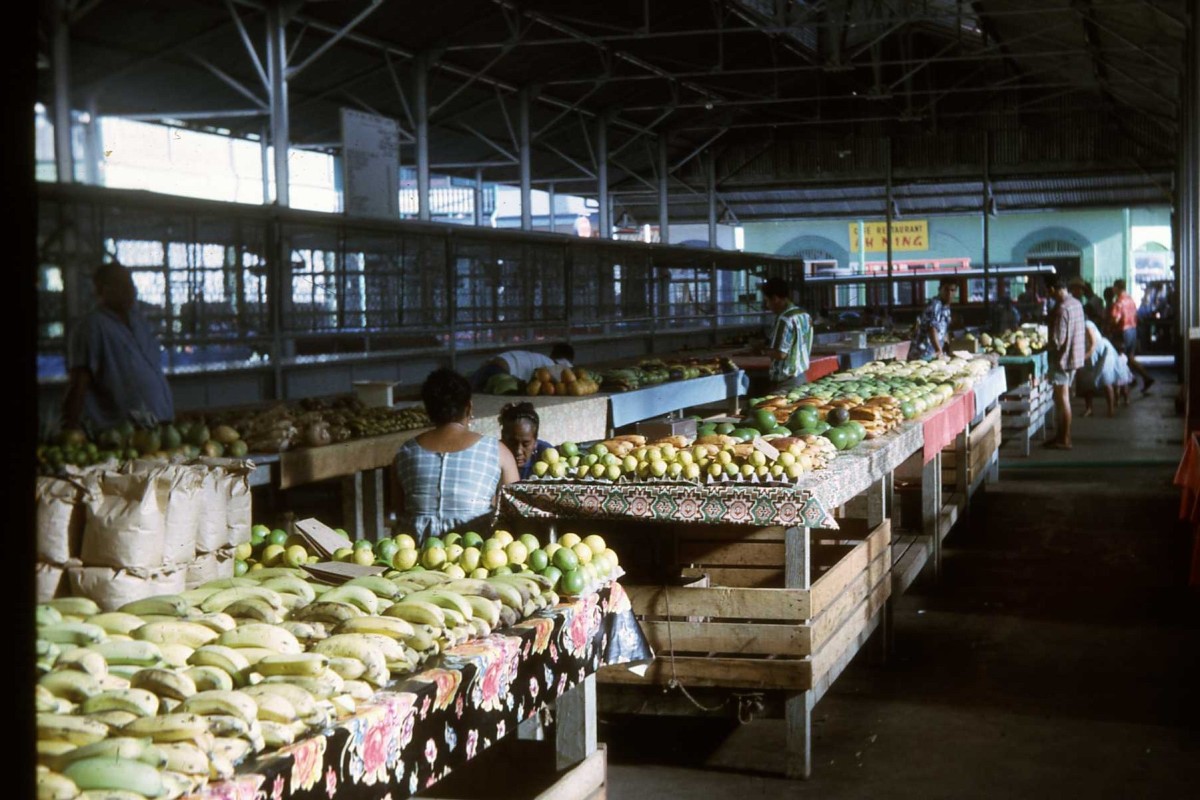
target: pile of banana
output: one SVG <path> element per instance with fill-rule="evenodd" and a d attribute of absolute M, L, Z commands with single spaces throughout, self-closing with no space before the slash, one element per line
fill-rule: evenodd
<path fill-rule="evenodd" d="M 355 712 L 356 704 L 399 676 L 411 674 L 427 659 L 448 648 L 508 625 L 560 602 L 548 579 L 532 574 L 495 575 L 484 580 L 458 579 L 433 571 L 399 572 L 356 578 L 336 588 L 308 582 L 297 569 L 266 568 L 248 577 L 220 579 L 184 593 L 146 598 L 105 613 L 88 598 L 59 598 L 37 607 L 38 800 L 70 800 L 94 792 L 120 793 L 123 800 L 178 797 L 210 781 L 230 777 L 238 763 L 252 754 L 285 746 Z"/>

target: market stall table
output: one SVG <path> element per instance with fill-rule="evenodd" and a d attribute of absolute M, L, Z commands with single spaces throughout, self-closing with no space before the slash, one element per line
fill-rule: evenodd
<path fill-rule="evenodd" d="M 732 372 L 680 381 L 669 381 L 653 386 L 608 395 L 609 407 L 609 429 L 613 430 L 627 425 L 691 407 L 731 401 L 747 394 L 749 390 L 749 379 L 744 371 L 740 369 Z"/>
<path fill-rule="evenodd" d="M 838 456 L 827 469 L 807 473 L 794 485 L 729 482 L 699 483 L 681 482 L 531 481 L 508 485 L 502 492 L 502 513 L 508 518 L 568 525 L 580 533 L 596 525 L 596 520 L 623 521 L 620 530 L 659 550 L 664 539 L 673 542 L 672 563 L 683 565 L 682 579 L 701 581 L 696 587 L 668 585 L 666 579 L 628 588 L 660 658 L 643 676 L 602 671 L 605 707 L 631 690 L 639 698 L 622 711 L 654 708 L 665 713 L 687 712 L 690 704 L 659 689 L 684 684 L 691 696 L 707 691 L 780 691 L 785 699 L 779 709 L 788 722 L 788 776 L 801 778 L 811 773 L 811 716 L 813 707 L 881 622 L 891 590 L 891 525 L 885 516 L 891 469 L 922 448 L 923 426 L 908 422 L 892 432 Z M 843 505 L 848 516 L 835 517 L 834 510 Z"/>
<path fill-rule="evenodd" d="M 632 613 L 629 598 L 620 584 L 614 584 L 486 637 L 447 650 L 427 670 L 394 683 L 359 705 L 354 715 L 323 732 L 243 765 L 233 779 L 210 784 L 191 796 L 199 800 L 270 797 L 276 800 L 346 800 L 362 798 L 405 798 L 431 786 L 503 738 L 517 736 L 519 727 L 546 706 L 555 706 L 558 770 L 567 769 L 592 755 L 596 749 L 594 674 L 602 666 L 645 662 L 653 657 Z"/>
<path fill-rule="evenodd" d="M 473 419 L 471 429 L 482 434 L 499 438 L 500 430 L 498 416 L 502 408 L 508 403 L 531 402 L 537 412 L 540 420 L 538 438 L 553 442 L 573 441 L 578 442 L 593 441 L 605 438 L 609 406 L 609 396 L 605 394 L 595 394 L 583 396 L 506 396 L 475 394 L 473 398 Z"/>

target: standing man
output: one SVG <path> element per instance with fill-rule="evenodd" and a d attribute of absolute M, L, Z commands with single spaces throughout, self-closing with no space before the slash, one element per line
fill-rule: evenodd
<path fill-rule="evenodd" d="M 163 371 L 161 346 L 136 304 L 137 293 L 130 273 L 119 263 L 104 263 L 93 273 L 93 282 L 98 301 L 97 306 L 82 319 L 73 331 L 68 352 L 69 383 L 63 406 L 63 427 L 77 429 L 85 418 L 98 430 L 105 430 L 131 420 L 131 413 L 143 424 L 170 422 L 174 415 L 172 394 Z"/>
<path fill-rule="evenodd" d="M 1082 304 L 1069 293 L 1059 277 L 1055 275 L 1048 279 L 1049 296 L 1056 301 L 1049 320 L 1049 371 L 1048 376 L 1053 388 L 1053 397 L 1057 415 L 1057 432 L 1055 438 L 1046 443 L 1046 447 L 1068 450 L 1072 448 L 1070 433 L 1072 420 L 1070 405 L 1070 389 L 1076 370 L 1083 366 L 1085 354 L 1085 320 Z"/>
<path fill-rule="evenodd" d="M 1129 368 L 1143 379 L 1142 393 L 1147 395 L 1154 381 L 1136 359 L 1138 344 L 1138 333 L 1137 304 L 1126 291 L 1126 283 L 1122 278 L 1113 283 L 1114 299 L 1110 312 L 1114 335 L 1121 337 L 1115 342 L 1127 356 Z"/>
<path fill-rule="evenodd" d="M 958 289 L 956 282 L 946 279 L 940 283 L 938 293 L 926 306 L 916 322 L 909 354 L 909 360 L 920 360 L 929 361 L 944 354 L 945 347 L 948 343 L 951 318 L 951 304 L 954 294 Z"/>
<path fill-rule="evenodd" d="M 776 277 L 763 282 L 761 289 L 766 309 L 776 314 L 767 349 L 770 360 L 769 376 L 772 386 L 780 388 L 790 388 L 806 383 L 807 379 L 805 373 L 809 366 L 814 332 L 810 315 L 791 301 L 789 284 L 783 279 Z"/>

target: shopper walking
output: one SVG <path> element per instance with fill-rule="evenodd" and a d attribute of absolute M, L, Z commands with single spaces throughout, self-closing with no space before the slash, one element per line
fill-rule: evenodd
<path fill-rule="evenodd" d="M 471 387 L 465 377 L 450 369 L 438 369 L 428 376 L 420 391 L 425 409 L 435 427 L 404 443 L 397 453 L 394 463 L 397 482 L 398 516 L 402 525 L 420 541 L 430 536 L 439 536 L 452 530 L 489 530 L 493 523 L 499 486 L 518 480 L 518 470 L 512 452 L 497 439 L 472 432 L 469 427 L 472 416 Z"/>
<path fill-rule="evenodd" d="M 1052 276 L 1047 282 L 1050 296 L 1056 303 L 1049 320 L 1049 357 L 1050 367 L 1048 377 L 1052 385 L 1054 402 L 1057 414 L 1057 429 L 1055 438 L 1047 442 L 1045 446 L 1057 449 L 1072 449 L 1071 432 L 1072 417 L 1069 394 L 1076 371 L 1083 366 L 1086 348 L 1085 341 L 1085 321 L 1082 304 L 1068 292 L 1066 287 L 1057 276 Z"/>
<path fill-rule="evenodd" d="M 1128 359 L 1129 369 L 1143 379 L 1142 393 L 1147 394 L 1155 381 L 1137 360 L 1138 338 L 1138 325 L 1137 304 L 1126 290 L 1126 283 L 1122 278 L 1114 282 L 1114 299 L 1111 311 L 1113 331 L 1121 337 L 1116 342 Z"/>
<path fill-rule="evenodd" d="M 954 281 L 944 280 L 940 283 L 938 293 L 926 306 L 914 326 L 913 339 L 909 354 L 909 360 L 923 360 L 928 361 L 943 354 L 948 343 L 951 320 L 951 304 L 957 285 Z"/>
<path fill-rule="evenodd" d="M 76 325 L 70 341 L 68 357 L 69 381 L 63 404 L 62 421 L 65 429 L 78 428 L 85 419 L 100 432 L 130 421 L 148 426 L 171 421 L 174 415 L 173 397 L 163 370 L 163 350 L 145 317 L 137 307 L 137 292 L 130 273 L 117 262 L 101 264 L 92 277 L 98 305 Z"/>
<path fill-rule="evenodd" d="M 772 278 L 761 284 L 765 307 L 776 315 L 767 347 L 767 352 L 771 360 L 769 371 L 770 382 L 774 388 L 791 388 L 806 382 L 806 372 L 809 367 L 814 332 L 810 315 L 791 301 L 789 284 L 781 278 Z"/>

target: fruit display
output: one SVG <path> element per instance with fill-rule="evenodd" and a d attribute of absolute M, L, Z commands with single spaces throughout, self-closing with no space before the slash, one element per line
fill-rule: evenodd
<path fill-rule="evenodd" d="M 420 550 L 395 541 L 394 561 L 406 567 L 332 586 L 307 581 L 301 569 L 265 566 L 242 576 L 211 581 L 185 593 L 144 598 L 105 613 L 89 598 L 59 598 L 36 607 L 38 797 L 75 798 L 82 792 L 107 792 L 107 796 L 173 798 L 192 792 L 207 782 L 230 777 L 240 762 L 258 752 L 278 749 L 354 713 L 357 706 L 395 678 L 413 673 L 438 652 L 513 624 L 559 602 L 556 586 L 565 594 L 579 595 L 617 571 L 617 558 L 600 537 L 567 535 L 543 548 L 535 537 L 498 531 L 486 541 L 473 532 L 428 540 Z M 407 553 L 438 569 L 421 567 Z"/>
<path fill-rule="evenodd" d="M 529 382 L 524 387 L 525 394 L 531 396 L 584 396 L 594 394 L 599 391 L 600 383 L 588 370 L 581 368 L 566 368 L 562 370 L 556 382 L 548 368 L 538 368 Z"/>
<path fill-rule="evenodd" d="M 638 366 L 612 369 L 605 371 L 602 376 L 601 385 L 606 392 L 623 392 L 660 384 L 670 381 L 684 380 L 736 371 L 736 366 L 729 358 L 713 358 L 709 359 L 675 359 L 669 362 L 658 359 L 643 359 Z"/>
<path fill-rule="evenodd" d="M 92 437 L 80 429 L 64 430 L 51 440 L 39 444 L 36 452 L 39 474 L 55 475 L 67 466 L 83 467 L 112 461 L 119 462 L 138 458 L 205 457 L 245 457 L 248 452 L 248 445 L 234 428 L 224 425 L 210 427 L 200 423 L 181 422 L 153 427 L 136 427 L 129 421 L 120 426 L 102 431 Z"/>
<path fill-rule="evenodd" d="M 419 407 L 396 409 L 381 407 L 367 407 L 355 396 L 342 396 L 331 400 L 307 399 L 291 404 L 279 403 L 265 409 L 229 411 L 192 418 L 192 425 L 232 429 L 244 442 L 249 453 L 276 453 L 300 447 L 317 447 L 358 438 L 383 435 L 431 426 L 426 413 Z"/>
<path fill-rule="evenodd" d="M 639 435 L 627 435 L 596 443 L 585 449 L 572 442 L 544 450 L 532 470 L 536 479 L 583 481 L 683 480 L 688 481 L 795 481 L 804 473 L 823 468 L 836 454 L 836 445 L 825 437 L 814 435 L 793 436 L 789 430 L 787 436 L 773 435 L 760 437 L 771 444 L 771 449 L 760 448 L 751 440 L 715 433 L 697 437 L 694 441 L 678 435 L 653 441 Z"/>
<path fill-rule="evenodd" d="M 1035 325 L 1028 328 L 1023 327 L 1015 331 L 1006 331 L 1000 334 L 983 333 L 977 338 L 984 352 L 991 352 L 1001 356 L 1008 355 L 1016 355 L 1027 356 L 1045 350 L 1047 343 Z"/>

